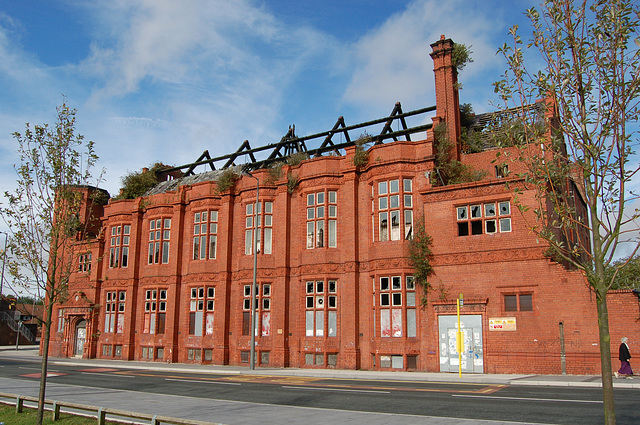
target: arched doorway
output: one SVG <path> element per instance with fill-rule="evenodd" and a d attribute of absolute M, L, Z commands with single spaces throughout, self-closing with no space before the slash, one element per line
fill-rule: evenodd
<path fill-rule="evenodd" d="M 86 320 L 81 320 L 76 324 L 75 335 L 75 340 L 73 356 L 77 357 L 82 357 L 84 350 L 84 346 L 86 339 Z"/>

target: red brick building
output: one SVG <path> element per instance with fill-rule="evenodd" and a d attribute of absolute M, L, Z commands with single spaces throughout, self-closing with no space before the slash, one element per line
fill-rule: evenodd
<path fill-rule="evenodd" d="M 295 165 L 260 168 L 221 189 L 221 169 L 162 182 L 142 198 L 109 202 L 97 212 L 102 224 L 98 236 L 77 243 L 78 267 L 71 280 L 68 301 L 54 309 L 51 355 L 212 364 L 249 365 L 251 292 L 254 266 L 253 231 L 258 228 L 256 326 L 257 366 L 439 371 L 459 371 L 455 345 L 457 297 L 465 294 L 460 312 L 465 348 L 461 366 L 466 373 L 561 373 L 563 369 L 572 374 L 600 373 L 595 298 L 581 273 L 570 270 L 544 256 L 545 245 L 527 230 L 527 220 L 534 220 L 532 213 L 521 214 L 514 206 L 512 187 L 521 183 L 514 173 L 507 175 L 493 163 L 495 151 L 461 154 L 457 73 L 451 63 L 452 41 L 443 39 L 432 45 L 436 91 L 433 125 L 445 122 L 454 158 L 487 172 L 482 181 L 435 187 L 431 180 L 437 146 L 430 123 L 411 138 L 376 143 L 365 151 L 353 143 L 335 150 L 337 154 L 317 156 Z M 434 288 L 421 306 L 423 293 L 413 280 L 414 269 L 408 258 L 410 238 L 419 219 L 433 240 Z M 612 349 L 621 336 L 638 337 L 639 322 L 620 318 L 639 317 L 638 298 L 629 291 L 612 293 Z M 533 193 L 523 191 L 520 200 L 533 203 Z M 257 194 L 256 179 L 259 183 L 259 207 L 254 211 Z"/>

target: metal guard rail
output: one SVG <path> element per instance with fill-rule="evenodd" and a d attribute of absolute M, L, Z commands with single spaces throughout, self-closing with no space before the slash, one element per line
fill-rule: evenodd
<path fill-rule="evenodd" d="M 7 312 L 3 311 L 0 315 L 0 321 L 7 323 L 10 328 L 15 332 L 19 332 L 32 343 L 35 342 L 35 337 L 31 331 L 23 325 L 18 322 L 13 318 Z"/>
<path fill-rule="evenodd" d="M 99 407 L 71 402 L 45 399 L 45 410 L 52 410 L 52 420 L 55 421 L 59 419 L 60 413 L 60 408 L 63 407 L 82 411 L 95 412 L 96 421 L 98 425 L 104 425 L 107 419 L 107 415 L 143 420 L 147 420 L 152 425 L 168 424 L 175 425 L 224 425 L 219 423 L 208 422 L 141 413 L 133 412 L 111 408 Z M 12 405 L 15 404 L 16 408 L 16 414 L 21 413 L 23 409 L 25 401 L 38 403 L 39 399 L 37 397 L 25 396 L 0 392 L 0 403 Z M 67 413 L 73 414 L 73 412 L 64 411 Z M 47 409 L 48 404 L 51 408 Z"/>

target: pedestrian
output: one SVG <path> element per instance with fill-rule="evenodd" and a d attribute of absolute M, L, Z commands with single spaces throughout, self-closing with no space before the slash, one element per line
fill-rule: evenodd
<path fill-rule="evenodd" d="M 621 363 L 621 367 L 618 371 L 614 373 L 616 378 L 622 377 L 626 377 L 628 379 L 632 379 L 633 372 L 630 365 L 629 360 L 631 358 L 628 345 L 628 338 L 624 336 L 621 340 L 621 344 L 619 348 L 619 358 Z"/>

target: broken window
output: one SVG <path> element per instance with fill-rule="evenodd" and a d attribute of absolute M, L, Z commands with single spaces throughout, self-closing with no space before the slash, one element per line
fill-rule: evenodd
<path fill-rule="evenodd" d="M 119 225 L 111 227 L 111 232 L 109 254 L 109 268 L 116 268 L 121 267 L 126 268 L 128 264 L 131 225 Z"/>
<path fill-rule="evenodd" d="M 495 166 L 495 174 L 496 178 L 503 178 L 508 176 L 509 174 L 509 168 L 507 164 L 501 164 Z"/>
<path fill-rule="evenodd" d="M 506 233 L 511 232 L 510 201 L 496 202 L 456 207 L 457 228 L 458 236 L 478 235 L 487 234 Z"/>
<path fill-rule="evenodd" d="M 337 281 L 333 280 L 325 281 L 320 280 L 316 281 L 306 281 L 305 322 L 305 335 L 309 337 L 317 336 L 324 336 L 333 337 L 337 336 Z"/>
<path fill-rule="evenodd" d="M 378 182 L 377 187 L 377 201 L 372 202 L 372 212 L 374 216 L 373 222 L 375 227 L 375 218 L 377 215 L 378 225 L 374 229 L 374 239 L 382 242 L 391 241 L 395 241 L 412 238 L 413 217 L 412 210 L 413 205 L 412 184 L 412 179 L 402 179 L 402 192 L 400 192 L 401 188 L 400 180 L 394 180 Z M 372 195 L 376 196 L 374 188 L 372 186 Z"/>
<path fill-rule="evenodd" d="M 270 336 L 271 330 L 271 295 L 272 293 L 270 284 L 256 284 L 256 290 L 254 295 L 255 321 L 256 321 L 255 336 Z M 243 304 L 243 322 L 242 335 L 250 335 L 251 319 L 251 289 L 252 285 L 244 285 Z"/>
<path fill-rule="evenodd" d="M 202 211 L 194 214 L 193 239 L 193 253 L 192 258 L 195 260 L 216 259 L 217 231 L 218 211 Z"/>
<path fill-rule="evenodd" d="M 405 331 L 407 337 L 416 337 L 417 333 L 416 324 L 416 312 L 415 308 L 416 304 L 415 281 L 413 276 L 405 276 L 404 285 L 402 276 L 383 276 L 379 278 L 379 285 L 374 285 L 374 305 L 379 312 L 380 322 L 379 328 L 381 337 L 401 337 L 405 335 Z M 374 310 L 374 317 L 378 316 Z"/>
<path fill-rule="evenodd" d="M 81 272 L 87 273 L 91 271 L 92 261 L 92 255 L 89 251 L 89 253 L 84 253 L 79 255 L 78 258 L 78 271 Z"/>
<path fill-rule="evenodd" d="M 190 289 L 189 335 L 199 336 L 203 336 L 203 328 L 206 335 L 212 335 L 214 330 L 215 292 L 215 287 L 198 287 Z"/>
<path fill-rule="evenodd" d="M 150 220 L 149 229 L 148 260 L 148 264 L 157 264 L 161 262 L 166 265 L 169 262 L 171 225 L 171 219 L 160 219 Z"/>
<path fill-rule="evenodd" d="M 307 195 L 307 217 L 306 226 L 307 230 L 306 245 L 307 249 L 322 248 L 326 247 L 333 248 L 337 247 L 337 192 L 333 191 L 323 192 L 312 193 Z"/>
<path fill-rule="evenodd" d="M 104 333 L 124 333 L 124 321 L 126 305 L 126 291 L 107 291 L 105 294 L 105 320 Z"/>

